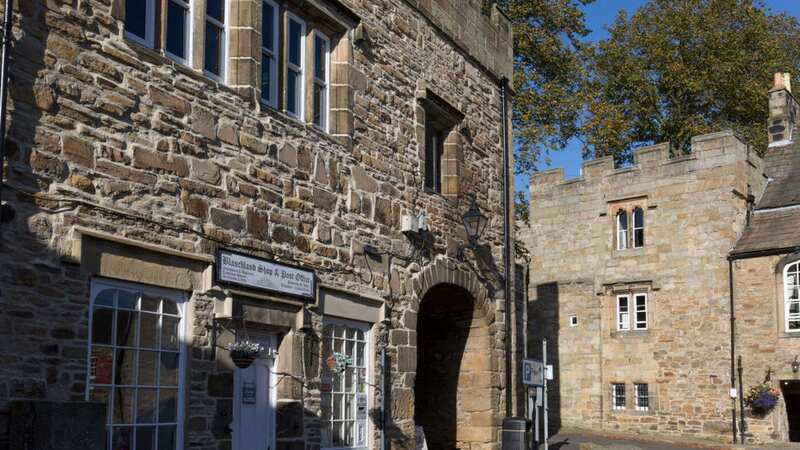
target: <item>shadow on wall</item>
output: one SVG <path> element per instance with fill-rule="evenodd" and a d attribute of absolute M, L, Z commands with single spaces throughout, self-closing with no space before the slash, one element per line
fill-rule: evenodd
<path fill-rule="evenodd" d="M 552 282 L 535 286 L 535 297 L 529 302 L 528 315 L 528 357 L 542 360 L 543 350 L 542 340 L 547 339 L 547 363 L 553 366 L 554 380 L 548 381 L 548 407 L 549 411 L 548 426 L 551 436 L 561 429 L 561 414 L 559 343 L 559 288 L 558 283 Z"/>

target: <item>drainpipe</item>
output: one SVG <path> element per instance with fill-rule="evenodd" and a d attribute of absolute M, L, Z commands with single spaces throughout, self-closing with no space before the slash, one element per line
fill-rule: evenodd
<path fill-rule="evenodd" d="M 506 317 L 505 324 L 505 359 L 506 371 L 505 376 L 506 380 L 506 416 L 510 418 L 513 414 L 512 403 L 513 398 L 512 389 L 512 371 L 516 369 L 513 364 L 511 343 L 512 337 L 512 327 L 511 320 L 512 316 L 511 259 L 511 222 L 510 213 L 511 209 L 509 188 L 510 184 L 509 165 L 510 161 L 508 135 L 508 114 L 507 110 L 508 84 L 508 79 L 504 76 L 501 80 L 501 99 L 503 154 L 503 184 L 504 208 L 503 212 L 504 226 L 504 284 Z"/>
<path fill-rule="evenodd" d="M 735 358 L 735 323 L 734 298 L 733 262 L 733 257 L 728 257 L 729 267 L 729 286 L 730 308 L 730 376 L 731 388 L 733 391 L 736 387 L 735 370 L 734 362 Z M 731 398 L 732 404 L 732 423 L 731 423 L 733 439 L 733 444 L 737 443 L 737 431 L 736 426 L 737 422 L 736 413 L 736 398 Z M 741 397 L 742 393 L 738 391 L 738 396 Z"/>
<path fill-rule="evenodd" d="M 4 215 L 2 204 L 2 196 L 6 140 L 5 135 L 6 130 L 7 88 L 9 48 L 13 14 L 11 0 L 5 0 L 4 5 L 4 16 L 2 46 L 2 66 L 0 69 L 0 216 Z"/>

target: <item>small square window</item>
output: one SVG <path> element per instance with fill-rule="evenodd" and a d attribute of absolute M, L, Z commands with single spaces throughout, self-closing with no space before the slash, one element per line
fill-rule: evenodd
<path fill-rule="evenodd" d="M 574 327 L 578 325 L 578 319 L 576 315 L 571 315 L 570 317 L 569 315 L 569 320 L 570 326 Z"/>

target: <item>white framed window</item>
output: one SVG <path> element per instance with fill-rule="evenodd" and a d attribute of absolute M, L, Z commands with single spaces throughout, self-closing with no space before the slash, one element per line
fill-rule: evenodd
<path fill-rule="evenodd" d="M 634 294 L 635 304 L 635 313 L 634 330 L 646 330 L 648 327 L 647 295 L 647 294 Z"/>
<path fill-rule="evenodd" d="M 640 248 L 644 246 L 644 210 L 640 207 L 636 207 L 633 211 L 633 248 Z"/>
<path fill-rule="evenodd" d="M 616 220 L 617 244 L 616 246 L 617 250 L 623 250 L 628 248 L 628 215 L 625 210 L 621 210 L 617 212 Z"/>
<path fill-rule="evenodd" d="M 321 432 L 321 447 L 327 449 L 366 448 L 368 440 L 368 384 L 371 377 L 369 352 L 370 326 L 365 323 L 325 317 L 323 328 L 322 354 L 324 364 L 334 353 L 346 355 L 351 359 L 352 365 L 337 373 L 326 365 L 321 398 L 322 425 Z"/>
<path fill-rule="evenodd" d="M 279 34 L 279 7 L 273 0 L 262 0 L 262 33 L 261 78 L 261 99 L 264 104 L 274 108 L 278 108 L 278 69 L 279 61 L 278 57 L 280 45 Z"/>
<path fill-rule="evenodd" d="M 630 329 L 630 297 L 627 295 L 617 295 L 617 331 L 625 331 Z"/>
<path fill-rule="evenodd" d="M 221 82 L 225 82 L 227 39 L 227 0 L 206 0 L 205 23 L 204 56 L 204 70 L 207 75 Z"/>
<path fill-rule="evenodd" d="M 328 37 L 316 30 L 313 32 L 314 56 L 313 83 L 313 96 L 312 100 L 313 108 L 313 118 L 312 123 L 320 129 L 327 132 L 328 127 L 329 79 L 329 67 L 330 41 Z"/>
<path fill-rule="evenodd" d="M 125 2 L 125 16 L 124 33 L 125 37 L 145 46 L 152 48 L 154 47 L 155 7 L 156 9 L 155 0 L 144 0 L 136 1 L 130 0 Z"/>
<path fill-rule="evenodd" d="M 800 260 L 794 263 L 787 265 L 784 269 L 784 284 L 785 298 L 784 305 L 785 331 L 792 333 L 800 332 Z"/>
<path fill-rule="evenodd" d="M 288 53 L 287 58 L 286 104 L 285 109 L 288 114 L 302 121 L 304 116 L 305 84 L 305 46 L 306 26 L 305 22 L 293 14 L 288 13 L 287 30 L 287 49 Z"/>
<path fill-rule="evenodd" d="M 569 323 L 571 327 L 574 327 L 578 325 L 578 319 L 576 315 L 570 315 L 569 318 Z"/>
<path fill-rule="evenodd" d="M 625 383 L 612 383 L 611 387 L 612 409 L 615 410 L 626 410 Z"/>
<path fill-rule="evenodd" d="M 649 406 L 650 400 L 649 393 L 648 384 L 642 383 L 634 383 L 635 410 L 640 411 L 649 411 Z"/>
<path fill-rule="evenodd" d="M 106 402 L 108 409 L 106 420 L 107 436 L 107 449 L 183 449 L 182 434 L 183 422 L 185 354 L 184 333 L 185 295 L 179 292 L 93 278 L 91 288 L 89 346 L 86 400 Z"/>
<path fill-rule="evenodd" d="M 172 59 L 184 65 L 190 65 L 191 56 L 191 49 L 192 11 L 190 3 L 185 0 L 166 0 L 167 5 L 166 34 L 166 38 L 165 53 Z"/>

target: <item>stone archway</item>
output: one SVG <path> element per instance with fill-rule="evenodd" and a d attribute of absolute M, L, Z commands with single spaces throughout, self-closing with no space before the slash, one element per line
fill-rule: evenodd
<path fill-rule="evenodd" d="M 423 427 L 428 446 L 432 450 L 461 448 L 470 449 L 490 448 L 497 443 L 501 411 L 500 390 L 501 371 L 494 360 L 496 344 L 492 328 L 494 321 L 494 308 L 492 302 L 488 301 L 485 289 L 467 272 L 444 268 L 440 264 L 421 277 L 425 286 L 419 301 L 417 324 L 417 370 L 414 392 L 416 425 Z"/>

